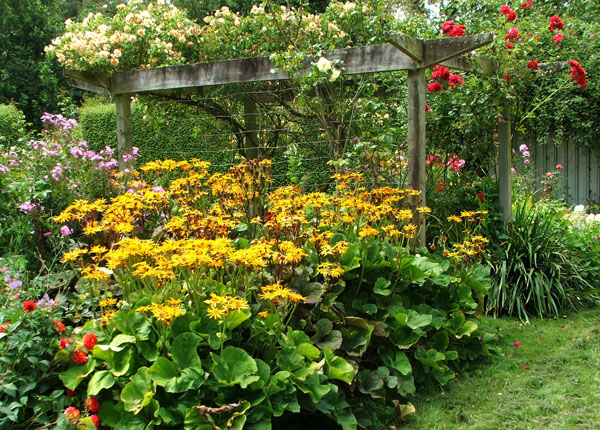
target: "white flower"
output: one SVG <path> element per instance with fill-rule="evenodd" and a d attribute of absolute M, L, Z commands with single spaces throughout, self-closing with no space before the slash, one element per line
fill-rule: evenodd
<path fill-rule="evenodd" d="M 599 214 L 595 214 L 595 221 L 600 221 L 600 212 Z"/>
<path fill-rule="evenodd" d="M 105 267 L 98 267 L 98 271 L 102 272 L 106 274 L 111 275 L 114 273 L 113 271 Z"/>
<path fill-rule="evenodd" d="M 355 3 L 349 2 L 348 2 L 344 4 L 343 8 L 345 13 L 351 12 L 355 10 Z"/>
<path fill-rule="evenodd" d="M 339 70 L 334 68 L 332 71 L 331 77 L 329 79 L 330 82 L 332 82 L 336 80 L 340 75 L 340 71 Z"/>
<path fill-rule="evenodd" d="M 583 205 L 577 205 L 573 210 L 574 213 L 584 213 L 585 211 L 585 206 Z"/>
<path fill-rule="evenodd" d="M 325 73 L 330 70 L 332 65 L 330 61 L 324 57 L 321 57 L 318 61 L 316 65 L 319 71 Z"/>
<path fill-rule="evenodd" d="M 595 221 L 595 217 L 594 214 L 590 214 L 586 217 L 585 222 L 588 223 L 592 223 Z"/>

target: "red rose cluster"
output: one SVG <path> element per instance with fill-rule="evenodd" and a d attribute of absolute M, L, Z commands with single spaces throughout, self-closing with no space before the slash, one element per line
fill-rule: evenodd
<path fill-rule="evenodd" d="M 447 20 L 442 26 L 442 34 L 447 34 L 451 37 L 460 37 L 465 36 L 466 32 L 466 25 L 458 25 L 452 20 Z"/>
<path fill-rule="evenodd" d="M 527 10 L 530 9 L 533 4 L 533 2 L 532 0 L 528 0 L 520 5 L 523 10 Z"/>
<path fill-rule="evenodd" d="M 456 84 L 463 84 L 463 76 L 455 74 L 450 74 L 449 69 L 444 66 L 439 65 L 435 66 L 430 78 L 433 82 L 428 84 L 428 92 L 440 92 L 443 88 L 442 82 L 448 82 L 448 84 L 451 88 L 455 88 Z"/>
<path fill-rule="evenodd" d="M 569 75 L 582 89 L 585 89 L 587 85 L 586 76 L 586 71 L 577 61 L 571 60 L 569 63 L 571 67 L 571 71 Z"/>
<path fill-rule="evenodd" d="M 564 24 L 560 17 L 557 15 L 553 15 L 549 20 L 549 28 L 550 32 L 554 32 L 554 30 L 560 30 L 564 28 Z"/>
<path fill-rule="evenodd" d="M 505 5 L 501 6 L 500 11 L 506 18 L 508 22 L 513 22 L 517 19 L 517 15 L 515 11 L 511 9 L 509 5 Z"/>

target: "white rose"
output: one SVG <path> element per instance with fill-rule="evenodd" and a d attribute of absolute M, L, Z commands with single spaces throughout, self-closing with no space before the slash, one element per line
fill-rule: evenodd
<path fill-rule="evenodd" d="M 330 76 L 329 81 L 333 82 L 334 81 L 340 76 L 340 70 L 334 68 L 332 72 L 331 77 Z"/>
<path fill-rule="evenodd" d="M 318 61 L 316 65 L 319 71 L 326 73 L 327 71 L 331 69 L 331 62 L 327 59 L 323 57 L 321 57 Z"/>

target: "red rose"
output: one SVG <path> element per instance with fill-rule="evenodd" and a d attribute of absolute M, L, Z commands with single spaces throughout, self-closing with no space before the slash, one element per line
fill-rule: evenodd
<path fill-rule="evenodd" d="M 90 415 L 89 418 L 95 426 L 98 430 L 100 421 L 99 416 L 94 414 L 95 415 Z"/>
<path fill-rule="evenodd" d="M 519 35 L 519 30 L 516 28 L 511 28 L 509 31 L 507 37 L 515 41 L 518 39 Z"/>
<path fill-rule="evenodd" d="M 439 82 L 436 82 L 428 84 L 428 88 L 427 86 L 429 92 L 439 92 L 442 90 L 442 86 Z"/>
<path fill-rule="evenodd" d="M 556 45 L 557 44 L 561 42 L 564 37 L 564 34 L 560 33 L 558 33 L 554 36 L 553 41 Z"/>
<path fill-rule="evenodd" d="M 557 15 L 553 15 L 549 20 L 549 29 L 552 33 L 555 30 L 560 30 L 564 28 L 564 24 L 560 17 Z"/>
<path fill-rule="evenodd" d="M 521 347 L 521 344 L 517 341 L 515 341 L 513 345 L 518 348 L 519 347 Z"/>
<path fill-rule="evenodd" d="M 430 79 L 433 80 L 437 80 L 448 81 L 450 74 L 449 70 L 448 68 L 444 66 L 438 65 L 439 66 L 435 66 Z"/>
<path fill-rule="evenodd" d="M 517 15 L 515 11 L 511 10 L 511 12 L 510 10 L 506 16 L 506 18 L 509 22 L 513 22 L 517 19 Z"/>
<path fill-rule="evenodd" d="M 537 61 L 533 60 L 527 63 L 527 68 L 532 69 L 539 69 L 539 63 Z"/>
<path fill-rule="evenodd" d="M 506 16 L 511 10 L 510 6 L 506 5 L 504 5 L 500 7 L 500 12 L 504 15 Z"/>
<path fill-rule="evenodd" d="M 68 388 L 66 388 L 66 394 L 69 398 L 73 398 L 77 395 L 76 391 L 72 390 Z"/>
<path fill-rule="evenodd" d="M 430 108 L 428 104 L 426 102 L 425 107 L 425 111 L 428 112 L 430 111 Z"/>
<path fill-rule="evenodd" d="M 89 333 L 85 335 L 83 339 L 83 343 L 84 347 L 88 350 L 92 350 L 96 344 L 97 344 L 98 340 L 96 335 L 92 333 Z"/>
<path fill-rule="evenodd" d="M 571 66 L 571 71 L 569 75 L 582 89 L 585 89 L 587 85 L 586 76 L 586 70 L 576 61 L 572 60 L 568 62 Z"/>
<path fill-rule="evenodd" d="M 452 28 L 456 25 L 454 21 L 452 20 L 447 20 L 442 26 L 442 34 L 446 34 L 449 33 Z"/>
<path fill-rule="evenodd" d="M 88 357 L 86 352 L 80 349 L 77 349 L 73 351 L 72 355 L 72 359 L 77 365 L 81 365 L 85 364 L 88 360 Z"/>
<path fill-rule="evenodd" d="M 482 202 L 483 202 L 485 201 L 485 197 L 484 193 L 481 192 L 477 194 L 478 199 Z"/>
<path fill-rule="evenodd" d="M 466 32 L 466 26 L 464 25 L 457 25 L 450 29 L 449 33 L 450 37 L 460 37 L 465 36 Z"/>
<path fill-rule="evenodd" d="M 448 83 L 450 87 L 455 88 L 455 85 L 464 83 L 463 82 L 463 78 L 461 75 L 453 74 L 449 77 Z"/>
<path fill-rule="evenodd" d="M 64 413 L 67 417 L 67 418 L 70 422 L 75 423 L 77 422 L 81 415 L 80 411 L 76 408 L 72 406 L 70 406 L 65 409 Z"/>
<path fill-rule="evenodd" d="M 29 300 L 24 302 L 23 303 L 23 307 L 25 311 L 29 313 L 33 312 L 36 308 L 36 304 L 34 300 Z"/>
<path fill-rule="evenodd" d="M 88 411 L 93 413 L 97 412 L 100 408 L 100 404 L 98 400 L 96 398 L 90 397 L 85 400 L 85 405 Z"/>
<path fill-rule="evenodd" d="M 510 42 L 507 42 L 505 46 L 507 47 L 505 48 L 512 49 L 513 49 L 514 45 Z"/>
<path fill-rule="evenodd" d="M 503 76 L 506 81 L 506 82 L 510 82 L 512 78 L 511 78 L 510 74 L 506 73 L 507 74 L 503 74 L 505 75 Z"/>

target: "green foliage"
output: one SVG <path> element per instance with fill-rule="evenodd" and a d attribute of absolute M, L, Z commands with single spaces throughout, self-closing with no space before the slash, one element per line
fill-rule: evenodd
<path fill-rule="evenodd" d="M 506 228 L 506 236 L 496 251 L 492 253 L 490 262 L 493 272 L 491 288 L 487 309 L 495 315 L 507 314 L 515 315 L 526 321 L 531 314 L 539 317 L 558 316 L 570 309 L 598 300 L 597 289 L 588 282 L 588 266 L 584 260 L 585 256 L 576 252 L 570 240 L 569 222 L 564 217 L 565 213 L 560 206 L 551 202 L 543 202 L 534 203 L 530 200 L 524 199 L 517 202 L 514 209 L 514 219 Z"/>
<path fill-rule="evenodd" d="M 25 123 L 23 113 L 18 110 L 14 105 L 0 105 L 0 145 L 5 148 L 9 148 L 9 147 L 17 144 L 20 138 L 25 138 Z"/>

